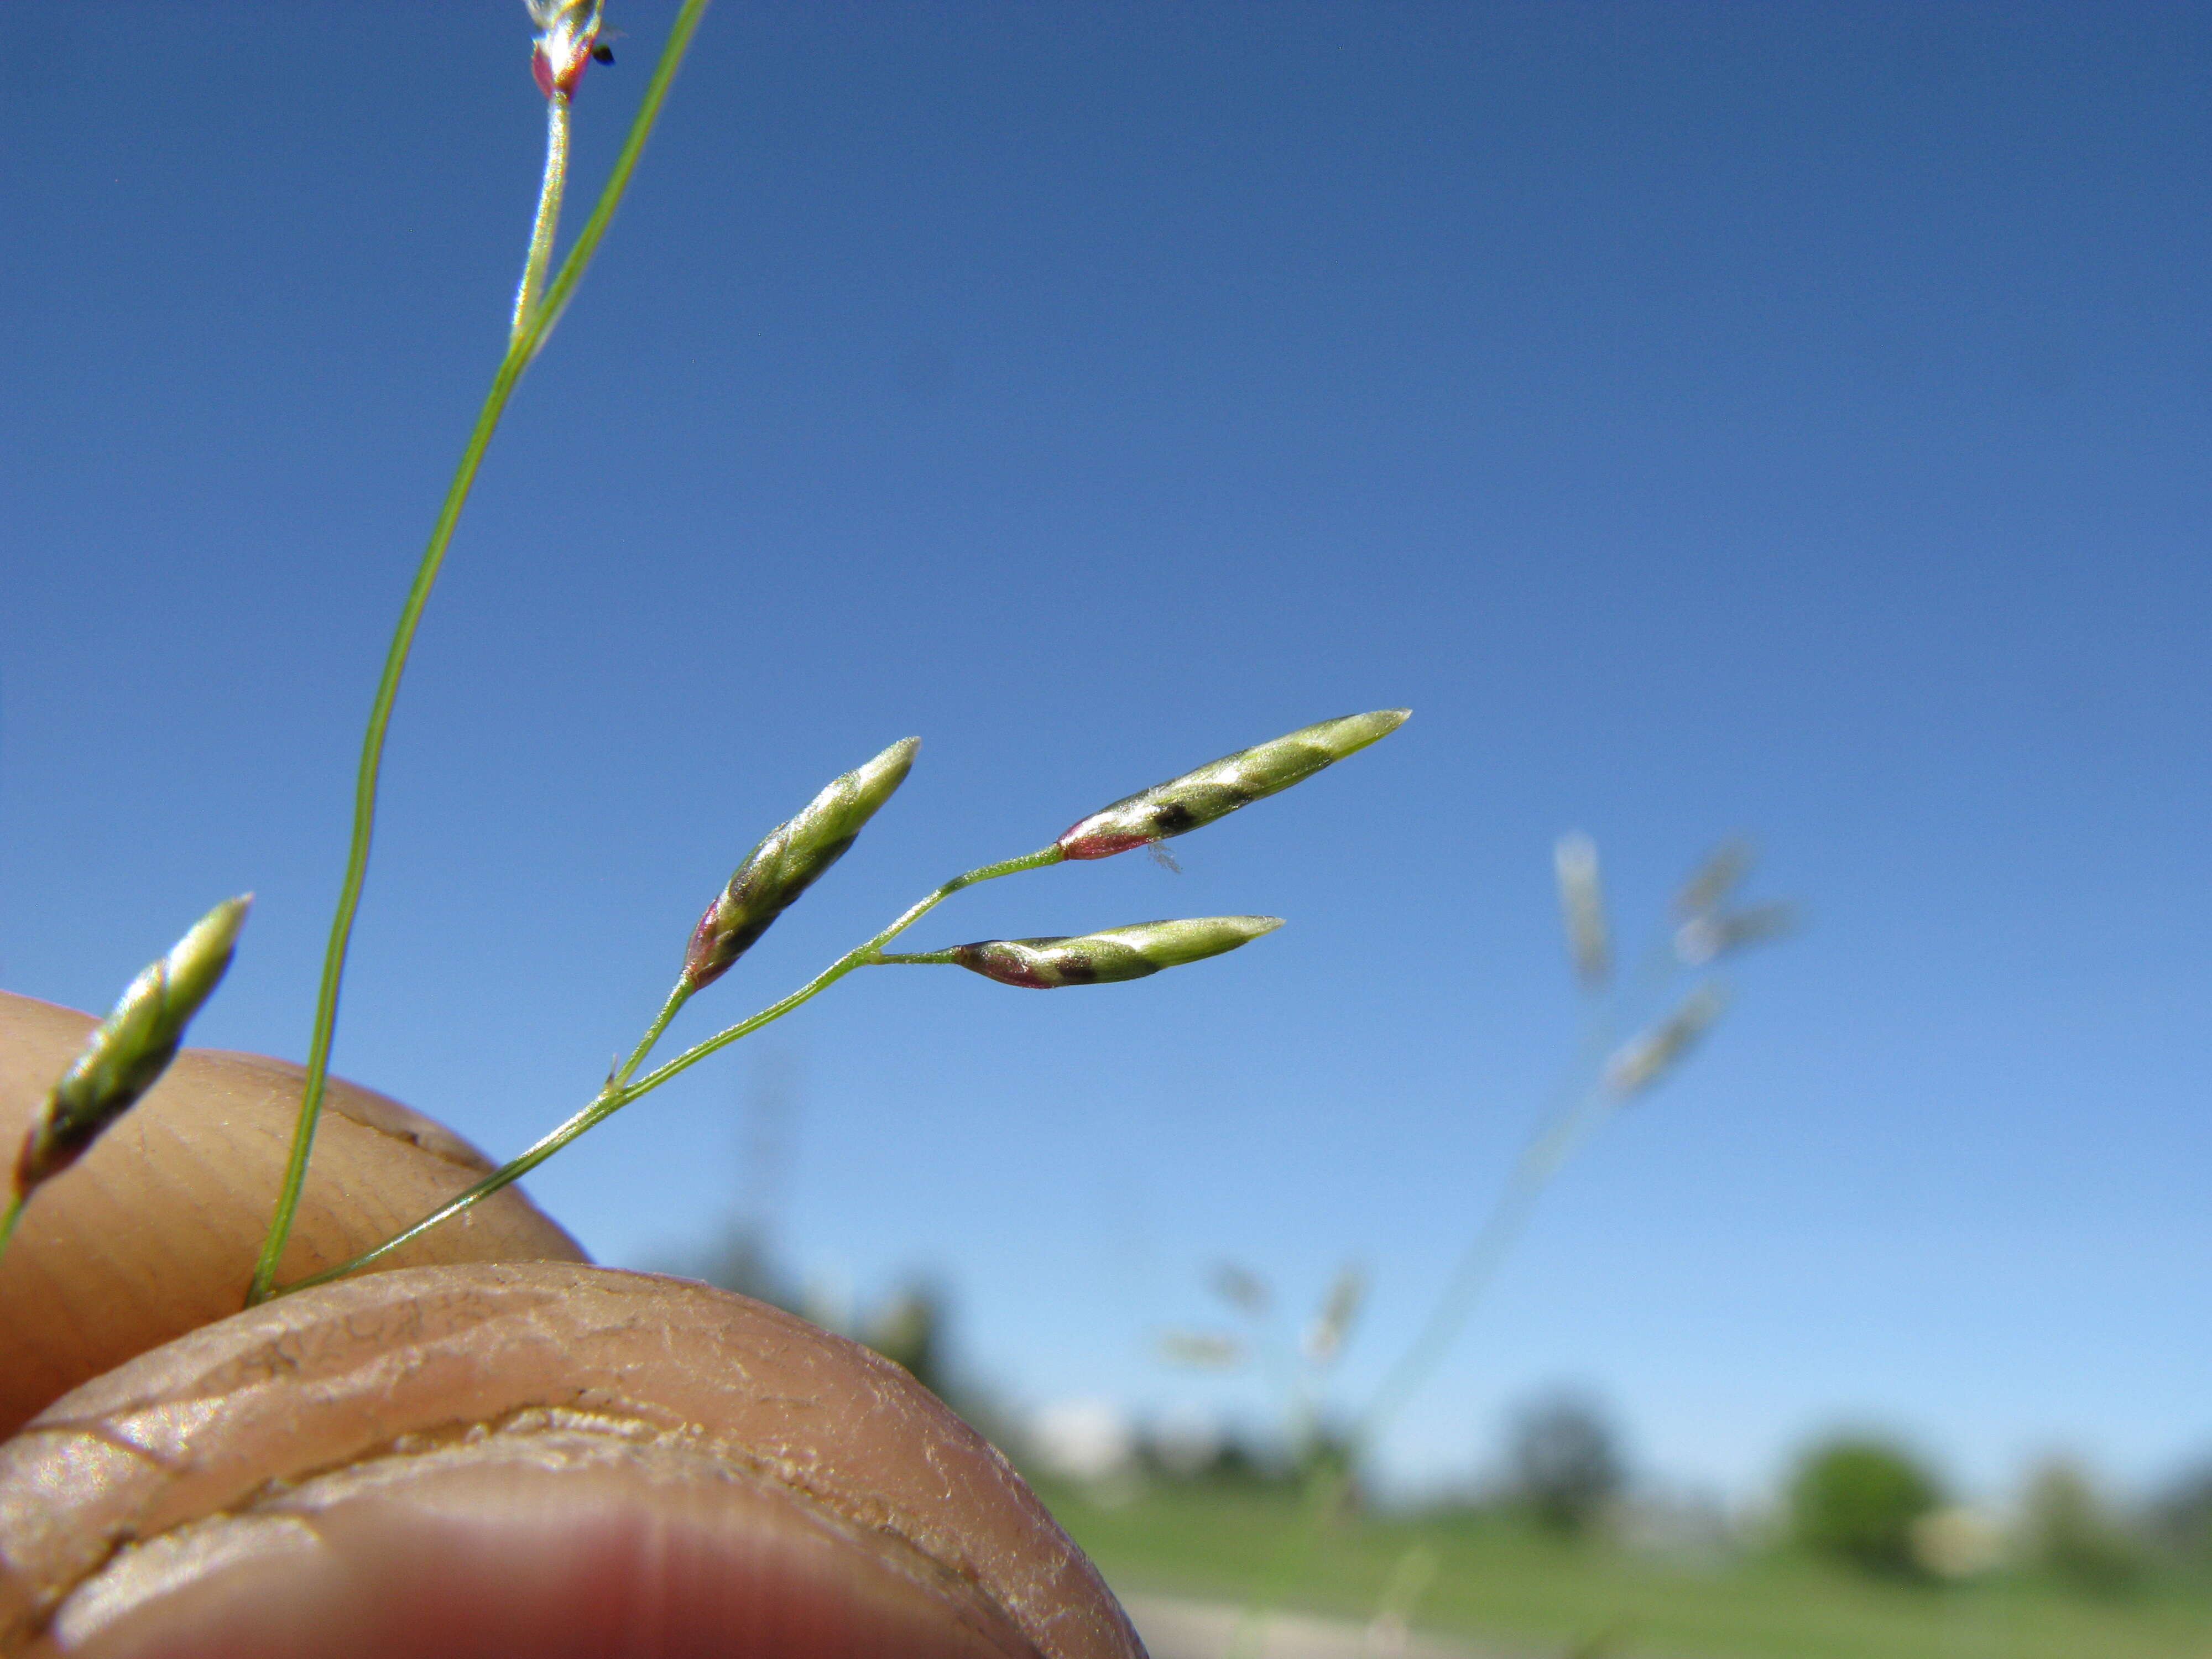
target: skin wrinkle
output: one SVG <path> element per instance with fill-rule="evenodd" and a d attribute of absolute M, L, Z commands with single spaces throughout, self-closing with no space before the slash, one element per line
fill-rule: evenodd
<path fill-rule="evenodd" d="M 176 1461 L 167 1462 L 155 1455 L 148 1447 L 125 1435 L 116 1432 L 103 1423 L 71 1431 L 100 1444 L 165 1472 L 172 1471 L 179 1465 Z M 39 1431 L 26 1431 L 22 1438 L 28 1438 Z"/>
<path fill-rule="evenodd" d="M 380 1093 L 354 1085 L 326 1096 L 325 1113 L 366 1131 L 408 1146 L 466 1175 L 472 1181 L 491 1167 L 478 1151 L 456 1133 Z M 226 1105 L 251 1097 L 246 1082 L 270 1076 L 304 1082 L 304 1067 L 271 1057 L 222 1049 L 196 1049 L 191 1051 L 208 1076 L 203 1087 Z"/>
<path fill-rule="evenodd" d="M 219 1531 L 230 1524 L 225 1516 L 190 1524 L 161 1538 L 120 1548 L 77 1589 L 88 1596 L 74 1592 L 58 1606 L 45 1632 L 60 1639 L 55 1645 L 74 1650 L 85 1632 L 112 1620 L 116 1589 L 121 1589 L 127 1598 L 136 1575 L 142 1596 L 144 1591 L 143 1570 L 150 1559 L 158 1575 L 161 1566 L 169 1565 L 173 1577 L 179 1553 L 193 1553 L 195 1545 L 204 1545 L 211 1528 Z M 274 1522 L 291 1533 L 289 1541 L 295 1547 L 301 1536 L 318 1543 L 322 1540 L 311 1525 L 295 1516 L 282 1516 Z M 252 1541 L 264 1546 L 270 1534 L 263 1530 Z M 166 1562 L 161 1559 L 165 1545 L 181 1547 L 168 1551 Z M 234 1560 L 234 1552 L 224 1551 L 223 1555 Z"/>
<path fill-rule="evenodd" d="M 889 1362 L 772 1310 L 685 1282 L 547 1263 L 406 1270 L 335 1284 L 221 1322 L 87 1385 L 27 1437 L 58 1453 L 52 1433 L 204 1394 L 208 1380 L 228 1374 L 242 1382 L 209 1437 L 261 1447 L 172 1473 L 147 1469 L 134 1494 L 109 1490 L 96 1523 L 105 1539 L 160 1529 L 239 1504 L 274 1478 L 297 1483 L 317 1466 L 352 1465 L 401 1435 L 493 1420 L 514 1407 L 566 1400 L 582 1410 L 643 1421 L 823 1507 L 849 1525 L 895 1539 L 977 1589 L 1051 1659 L 1119 1659 L 1142 1652 L 1109 1593 L 998 1455 Z M 26 1596 L 45 1609 L 97 1564 L 85 1538 L 36 1569 L 0 1528 L 0 1614 L 21 1630 Z M 21 1441 L 0 1449 L 0 1513 L 23 1473 Z M 289 1352 L 312 1397 L 272 1380 L 270 1352 Z"/>
<path fill-rule="evenodd" d="M 218 1407 L 214 1401 L 194 1401 L 179 1402 L 93 1425 L 91 1431 L 101 1442 L 135 1453 L 166 1472 L 181 1468 L 188 1454 L 185 1440 L 198 1424 L 206 1421 Z"/>
<path fill-rule="evenodd" d="M 279 1384 L 342 1380 L 370 1370 L 385 1374 L 384 1393 L 391 1396 L 413 1368 L 406 1356 L 370 1351 L 377 1344 L 400 1336 L 420 1338 L 427 1327 L 456 1329 L 464 1322 L 431 1321 L 423 1308 L 408 1307 L 398 1318 L 349 1318 L 341 1322 L 348 1340 L 316 1340 L 329 1332 L 287 1333 L 273 1341 L 258 1345 L 236 1362 L 210 1369 L 188 1380 L 186 1400 L 220 1409 L 246 1394 L 264 1392 Z M 76 1433 L 147 1458 L 145 1449 L 114 1433 L 114 1411 L 88 1418 L 65 1414 L 43 1417 L 24 1435 Z M 118 1529 L 135 1536 L 167 1529 L 157 1521 L 159 1490 L 141 1512 Z M 186 1453 L 170 1464 L 155 1466 L 180 1478 L 201 1468 Z M 178 1402 L 155 1398 L 135 1404 L 124 1416 L 141 1415 Z M 465 1323 L 477 1323 L 494 1316 L 472 1295 L 460 1298 L 477 1316 Z M 286 1478 L 296 1479 L 311 1471 L 292 1471 Z M 326 1358 L 319 1364 L 313 1352 L 318 1350 Z"/>
<path fill-rule="evenodd" d="M 635 1437 L 658 1447 L 670 1445 L 677 1437 L 673 1431 L 642 1419 L 623 1419 L 602 1413 L 561 1411 L 559 1421 L 546 1420 L 546 1407 L 521 1407 L 500 1419 L 454 1420 L 427 1429 L 415 1429 L 356 1458 L 270 1480 L 235 1504 L 209 1513 L 241 1518 L 265 1511 L 294 1498 L 301 1491 L 337 1474 L 373 1476 L 380 1467 L 397 1467 L 456 1445 L 476 1445 L 497 1437 L 509 1437 L 508 1446 L 533 1436 L 568 1433 L 604 1433 L 611 1440 Z M 698 1458 L 701 1467 L 734 1469 L 739 1466 L 713 1458 Z M 165 1535 L 204 1517 L 192 1517 L 148 1537 Z M 594 1419 L 588 1426 L 576 1419 Z"/>

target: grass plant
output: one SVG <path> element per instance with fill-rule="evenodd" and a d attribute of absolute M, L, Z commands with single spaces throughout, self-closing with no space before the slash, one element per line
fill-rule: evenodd
<path fill-rule="evenodd" d="M 1320 1389 L 1344 1342 L 1363 1291 L 1362 1280 L 1341 1274 L 1295 1356 L 1267 1328 L 1272 1299 L 1263 1280 L 1239 1268 L 1217 1275 L 1216 1289 L 1249 1323 L 1254 1340 L 1207 1331 L 1171 1333 L 1164 1351 L 1169 1359 L 1218 1368 L 1256 1350 L 1276 1379 L 1295 1464 L 1302 1472 L 1294 1515 L 1274 1516 L 1268 1551 L 1255 1563 L 1231 1655 L 1254 1659 L 1270 1612 L 1312 1574 L 1369 1455 L 1443 1360 L 1525 1230 L 1546 1190 L 1575 1154 L 1607 1121 L 1664 1080 L 1705 1037 L 1729 1006 L 1726 985 L 1709 970 L 1725 957 L 1789 932 L 1795 913 L 1785 904 L 1735 905 L 1733 897 L 1755 862 L 1752 847 L 1740 838 L 1724 842 L 1698 865 L 1676 893 L 1672 918 L 1629 973 L 1619 974 L 1595 843 L 1577 833 L 1558 842 L 1553 861 L 1568 954 L 1584 1001 L 1582 1036 L 1525 1144 L 1417 1333 L 1333 1443 L 1322 1443 Z M 1411 1599 L 1401 1586 L 1384 1599 L 1388 1607 Z"/>
<path fill-rule="evenodd" d="M 1491 1516 L 1382 1518 L 1351 1514 L 1344 1503 L 1359 1465 L 1441 1363 L 1560 1170 L 1602 1125 L 1667 1078 L 1722 1016 L 1727 995 L 1711 967 L 1789 925 L 1778 906 L 1732 907 L 1750 856 L 1739 842 L 1722 847 L 1681 889 L 1672 924 L 1628 972 L 1617 970 L 1595 847 L 1570 836 L 1554 856 L 1570 957 L 1586 998 L 1585 1032 L 1528 1142 L 1418 1333 L 1349 1424 L 1339 1455 L 1307 1456 L 1297 1488 L 1161 1486 L 1129 1508 L 1106 1509 L 1071 1490 L 1054 1506 L 1109 1571 L 1134 1583 L 1202 1594 L 1246 1593 L 1253 1613 L 1240 1639 L 1249 1653 L 1266 1610 L 1289 1598 L 1318 1608 L 1410 1618 L 1418 1601 L 1428 1623 L 1568 1641 L 1626 1629 L 1641 1646 L 1746 1659 L 1948 1659 L 1967 1654 L 2019 1659 L 2200 1659 L 2212 1638 L 2212 1598 L 2174 1591 L 2115 1610 L 2022 1579 L 1944 1589 L 1868 1583 L 1789 1555 L 1691 1567 L 1552 1538 Z M 614 1113 L 867 967 L 957 966 L 1018 988 L 1048 989 L 1132 980 L 1242 947 L 1280 925 L 1273 916 L 1176 918 L 1047 938 L 980 940 L 917 951 L 888 948 L 939 906 L 970 886 L 1160 844 L 1296 784 L 1395 731 L 1408 711 L 1386 708 L 1322 721 L 1242 750 L 1090 812 L 1044 845 L 961 872 L 927 891 L 794 988 L 655 1066 L 653 1052 L 679 1010 L 734 967 L 757 939 L 842 857 L 908 774 L 919 741 L 905 738 L 834 781 L 750 851 L 692 928 L 675 982 L 636 1042 L 582 1105 L 531 1146 L 441 1206 L 350 1260 L 287 1285 L 276 1273 L 295 1218 L 329 1079 L 349 950 L 374 844 L 386 734 L 418 629 L 502 415 L 571 301 L 613 221 L 705 11 L 708 0 L 683 0 L 605 185 L 556 265 L 575 99 L 603 29 L 599 0 L 526 0 L 535 30 L 532 69 L 547 104 L 547 151 L 507 338 L 400 609 L 362 733 L 346 860 L 325 951 L 296 1121 L 247 1302 L 317 1285 L 366 1267 L 526 1175 Z M 230 960 L 245 902 L 222 905 L 135 983 L 52 1092 L 26 1141 L 0 1224 L 2 1249 L 30 1196 L 150 1088 Z M 1328 1296 L 1297 1354 L 1276 1345 L 1295 1439 L 1319 1442 L 1321 1387 L 1358 1312 L 1363 1281 L 1347 1273 Z M 1183 1338 L 1186 1357 L 1233 1358 L 1243 1340 L 1197 1332 Z M 1224 1285 L 1227 1299 L 1259 1321 L 1267 1297 L 1249 1277 Z"/>
<path fill-rule="evenodd" d="M 299 1106 L 282 1179 L 246 1298 L 249 1304 L 336 1279 L 370 1264 L 517 1180 L 610 1115 L 712 1054 L 795 1010 L 860 967 L 957 965 L 1017 988 L 1047 989 L 1131 980 L 1241 947 L 1280 925 L 1277 917 L 1206 917 L 1147 921 L 1074 936 L 982 940 L 917 953 L 884 948 L 946 899 L 970 886 L 1064 863 L 1098 860 L 1193 831 L 1304 780 L 1396 730 L 1409 711 L 1390 708 L 1325 720 L 1236 752 L 1087 814 L 1045 846 L 962 872 L 934 888 L 787 994 L 640 1074 L 678 1011 L 732 968 L 770 926 L 845 854 L 912 768 L 919 740 L 906 738 L 836 780 L 751 849 L 694 927 L 675 984 L 638 1040 L 586 1103 L 532 1146 L 435 1210 L 349 1261 L 283 1285 L 275 1275 L 297 1212 L 328 1081 L 346 963 L 373 846 L 386 733 L 414 640 L 486 453 L 511 398 L 578 289 L 623 196 L 706 8 L 706 0 L 684 0 L 599 198 L 556 271 L 553 265 L 567 182 L 574 100 L 591 62 L 604 56 L 600 0 L 525 0 L 535 32 L 530 67 L 548 106 L 546 157 L 507 340 L 406 594 L 372 700 L 360 750 L 347 860 L 325 949 Z M 34 1186 L 80 1152 L 153 1084 L 178 1048 L 189 1018 L 226 968 L 244 907 L 235 902 L 222 929 L 220 961 L 191 947 L 209 923 L 139 980 L 80 1059 L 54 1086 L 25 1144 L 12 1196 L 0 1216 L 2 1249 Z"/>

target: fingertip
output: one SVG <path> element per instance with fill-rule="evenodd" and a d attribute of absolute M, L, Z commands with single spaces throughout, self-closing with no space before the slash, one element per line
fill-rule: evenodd
<path fill-rule="evenodd" d="M 192 1620 L 236 1650 L 380 1656 L 421 1650 L 410 1607 L 439 1607 L 458 1631 L 489 1607 L 514 1631 L 544 1615 L 549 1644 L 595 1628 L 622 1653 L 1024 1654 L 1050 1659 L 1141 1659 L 1142 1648 L 1105 1585 L 1002 1457 L 896 1365 L 779 1310 L 692 1282 L 555 1262 L 416 1268 L 337 1282 L 238 1315 L 144 1355 L 65 1396 L 0 1450 L 0 1628 L 21 1640 L 47 1630 L 119 1643 Z M 301 1632 L 331 1622 L 387 1645 L 301 1649 Z"/>

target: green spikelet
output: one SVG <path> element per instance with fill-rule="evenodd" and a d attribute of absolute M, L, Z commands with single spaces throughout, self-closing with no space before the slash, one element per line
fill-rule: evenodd
<path fill-rule="evenodd" d="M 142 972 L 88 1039 L 86 1047 L 52 1089 L 25 1137 L 15 1172 L 15 1191 L 19 1197 L 68 1167 L 152 1086 L 175 1055 L 190 1020 L 220 981 L 231 958 L 252 900 L 249 895 L 225 901 L 205 915 L 165 957 Z"/>
<path fill-rule="evenodd" d="M 1048 988 L 1132 980 L 1235 949 L 1280 927 L 1282 919 L 1265 916 L 1224 916 L 1155 921 L 1079 936 L 991 940 L 954 947 L 940 957 L 1002 983 L 1028 988 Z"/>
<path fill-rule="evenodd" d="M 850 847 L 863 827 L 902 782 L 911 767 L 920 738 L 910 737 L 890 746 L 867 763 L 831 781 L 797 815 L 769 833 L 744 860 L 696 926 L 685 957 L 684 974 L 695 991 L 720 975 Z"/>
<path fill-rule="evenodd" d="M 1289 787 L 1394 731 L 1409 717 L 1410 709 L 1388 709 L 1323 721 L 1223 757 L 1179 777 L 1114 803 L 1072 825 L 1055 842 L 1066 858 L 1073 860 L 1100 859 L 1202 827 L 1249 803 Z"/>

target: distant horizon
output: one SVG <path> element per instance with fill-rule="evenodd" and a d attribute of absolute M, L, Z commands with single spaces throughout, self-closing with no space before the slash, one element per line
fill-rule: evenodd
<path fill-rule="evenodd" d="M 1668 1505 L 1717 1505 L 1734 1526 L 1778 1512 L 1786 1501 L 1786 1486 L 1805 1453 L 1837 1439 L 1864 1439 L 1893 1446 L 1921 1463 L 1938 1480 L 1944 1500 L 2002 1518 L 2012 1512 L 2027 1480 L 2053 1462 L 2078 1466 L 2102 1497 L 2127 1511 L 2140 1511 L 2188 1486 L 2212 1482 L 2212 1443 L 2128 1480 L 2063 1440 L 2022 1450 L 2014 1464 L 1963 1473 L 1943 1446 L 1879 1409 L 1808 1423 L 1802 1437 L 1783 1448 L 1769 1468 L 1729 1479 L 1706 1469 L 1653 1467 L 1640 1449 L 1632 1401 L 1599 1378 L 1538 1379 L 1497 1401 L 1486 1438 L 1463 1463 L 1443 1468 L 1379 1468 L 1375 1496 L 1387 1506 L 1495 1501 L 1509 1491 L 1508 1449 L 1515 1422 L 1531 1406 L 1565 1399 L 1593 1407 L 1616 1435 L 1630 1498 Z M 869 1340 L 871 1321 L 905 1294 L 925 1290 L 941 1298 L 957 1405 L 975 1402 L 988 1408 L 978 1424 L 988 1431 L 1009 1423 L 1027 1436 L 1055 1413 L 1109 1418 L 1135 1449 L 1147 1436 L 1205 1433 L 1265 1455 L 1288 1455 L 1291 1431 L 1277 1404 L 1256 1399 L 1200 1407 L 1187 1399 L 1157 1396 L 1147 1404 L 1097 1394 L 1023 1400 L 975 1364 L 962 1335 L 958 1282 L 923 1271 L 862 1288 L 826 1275 L 811 1276 L 775 1258 L 771 1228 L 750 1235 L 763 1266 L 781 1275 L 779 1303 L 854 1340 Z M 641 1270 L 714 1279 L 717 1251 L 709 1246 L 693 1255 L 651 1257 L 622 1264 Z M 1328 1425 L 1341 1429 L 1344 1414 L 1333 1413 Z"/>

